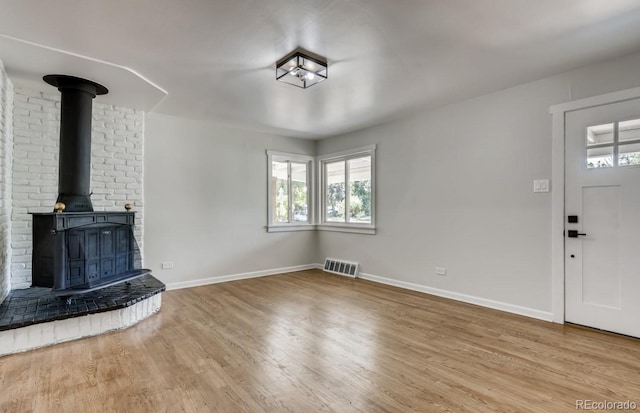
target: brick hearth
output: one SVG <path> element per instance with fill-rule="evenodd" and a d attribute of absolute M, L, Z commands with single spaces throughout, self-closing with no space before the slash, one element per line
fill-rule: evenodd
<path fill-rule="evenodd" d="M 165 289 L 165 285 L 150 274 L 141 278 L 71 298 L 69 301 L 55 297 L 48 288 L 32 288 L 12 291 L 7 298 L 0 306 L 0 356 L 46 346 L 62 342 L 100 334 L 130 326 L 158 311 L 161 305 L 161 294 Z"/>

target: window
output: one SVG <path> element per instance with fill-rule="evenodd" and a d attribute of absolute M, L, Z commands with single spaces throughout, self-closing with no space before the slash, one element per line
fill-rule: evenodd
<path fill-rule="evenodd" d="M 326 156 L 319 158 L 319 163 L 321 180 L 320 207 L 320 229 L 367 233 L 375 233 L 375 146 L 371 146 L 352 151 Z"/>
<path fill-rule="evenodd" d="M 634 119 L 625 121 L 604 124 L 587 127 L 586 134 L 587 169 L 635 165 L 640 165 L 640 119 Z"/>
<path fill-rule="evenodd" d="M 313 165 L 313 158 L 307 156 L 267 151 L 269 172 L 268 189 L 268 228 L 269 232 L 309 229 L 313 229 L 312 204 L 312 190 L 311 186 Z"/>

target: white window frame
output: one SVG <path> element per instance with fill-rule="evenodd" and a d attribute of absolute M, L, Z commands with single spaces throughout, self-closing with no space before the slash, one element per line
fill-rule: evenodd
<path fill-rule="evenodd" d="M 318 216 L 318 229 L 320 230 L 369 234 L 373 235 L 376 231 L 376 200 L 376 162 L 375 157 L 376 145 L 371 145 L 354 149 L 321 156 L 317 158 L 319 183 L 318 186 L 318 197 L 319 201 Z M 330 222 L 326 221 L 326 169 L 325 165 L 329 163 L 359 158 L 365 156 L 371 156 L 371 223 L 352 223 L 348 222 L 349 191 L 346 191 L 345 204 L 347 207 L 345 222 Z M 349 175 L 348 167 L 345 170 L 345 182 L 348 183 Z"/>
<path fill-rule="evenodd" d="M 315 219 L 315 210 L 314 163 L 315 159 L 311 156 L 272 151 L 267 150 L 267 162 L 268 174 L 267 193 L 268 217 L 267 232 L 275 232 L 316 230 Z M 278 223 L 273 223 L 273 201 L 271 197 L 272 191 L 272 165 L 274 161 L 281 162 L 307 163 L 307 198 L 308 222 L 300 222 Z M 290 209 L 293 205 L 292 188 L 291 182 L 289 182 L 289 197 Z"/>
<path fill-rule="evenodd" d="M 632 119 L 628 119 L 599 123 L 602 124 L 613 124 L 612 141 L 608 143 L 593 144 L 589 146 L 588 142 L 584 147 L 584 155 L 587 160 L 587 164 L 583 166 L 589 171 L 602 169 L 598 167 L 588 168 L 588 151 L 591 149 L 608 148 L 612 148 L 612 165 L 605 169 L 614 168 L 619 168 L 640 167 L 640 164 L 626 164 L 620 165 L 619 152 L 620 154 L 620 148 L 629 145 L 636 145 L 640 143 L 640 139 L 629 139 L 620 141 L 620 124 L 629 121 L 637 121 L 638 117 L 633 117 Z M 589 128 L 600 125 L 589 125 L 585 131 L 585 138 Z"/>

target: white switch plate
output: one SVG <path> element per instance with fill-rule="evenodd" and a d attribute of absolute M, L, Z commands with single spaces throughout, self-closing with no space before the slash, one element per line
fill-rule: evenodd
<path fill-rule="evenodd" d="M 547 179 L 542 179 L 540 180 L 534 180 L 533 191 L 536 193 L 545 192 L 549 192 L 550 190 L 550 181 Z"/>
<path fill-rule="evenodd" d="M 162 262 L 161 266 L 163 270 L 164 269 L 172 269 L 174 265 L 173 262 Z"/>

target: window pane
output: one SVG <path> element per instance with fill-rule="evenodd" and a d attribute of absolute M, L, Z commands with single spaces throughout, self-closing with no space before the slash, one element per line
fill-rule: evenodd
<path fill-rule="evenodd" d="M 273 206 L 273 214 L 272 221 L 275 223 L 285 223 L 289 222 L 289 204 L 288 173 L 288 162 L 274 162 L 272 164 L 272 189 L 273 193 L 271 194 Z"/>
<path fill-rule="evenodd" d="M 308 206 L 307 167 L 307 163 L 291 163 L 291 179 L 293 202 L 293 221 L 298 222 L 308 222 Z"/>
<path fill-rule="evenodd" d="M 636 119 L 634 120 L 625 121 L 619 123 L 619 141 L 640 140 L 640 119 Z"/>
<path fill-rule="evenodd" d="M 350 222 L 359 223 L 371 223 L 371 156 L 348 160 L 349 170 L 349 182 L 350 194 L 349 217 Z"/>
<path fill-rule="evenodd" d="M 625 145 L 620 145 L 618 148 L 619 153 L 618 156 L 618 163 L 620 166 L 635 165 L 640 165 L 640 144 L 629 144 Z"/>
<path fill-rule="evenodd" d="M 587 146 L 609 143 L 613 143 L 613 138 L 614 124 L 610 123 L 606 124 L 592 126 L 587 128 L 586 138 L 587 140 Z"/>
<path fill-rule="evenodd" d="M 587 149 L 587 168 L 598 168 L 613 167 L 613 147 L 606 147 L 604 148 Z"/>
<path fill-rule="evenodd" d="M 345 161 L 338 161 L 340 162 L 327 163 L 325 164 L 326 178 L 326 222 L 345 222 L 345 168 Z"/>

